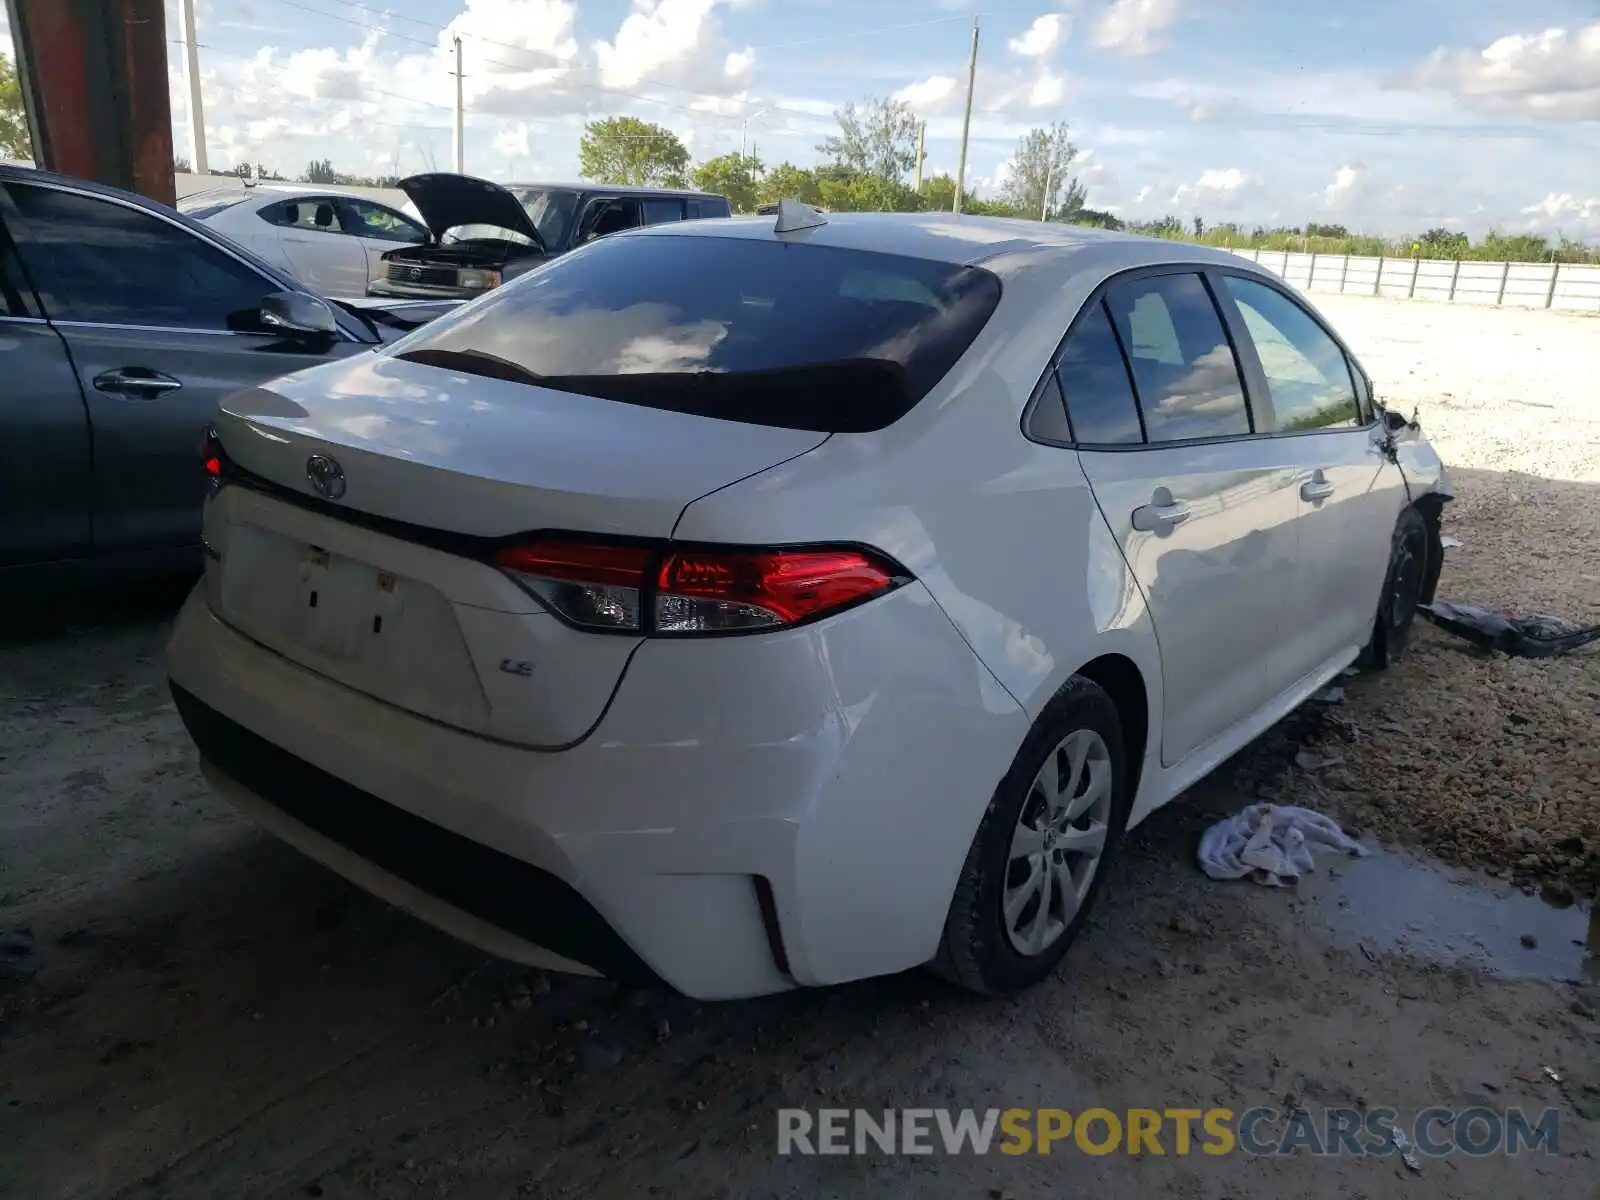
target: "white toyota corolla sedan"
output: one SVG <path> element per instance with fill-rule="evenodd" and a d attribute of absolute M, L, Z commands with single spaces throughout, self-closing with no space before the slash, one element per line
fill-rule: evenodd
<path fill-rule="evenodd" d="M 207 440 L 206 574 L 178 618 L 170 649 L 171 687 L 213 787 L 309 856 L 457 936 L 524 963 L 732 998 L 931 966 L 971 989 L 1007 994 L 1050 974 L 1085 919 L 1122 836 L 1361 657 L 1380 666 L 1401 648 L 1416 604 L 1432 595 L 1448 476 L 1414 422 L 1378 406 L 1363 368 L 1313 308 L 1276 278 L 1227 252 L 1072 227 L 941 215 L 823 214 L 786 202 L 779 216 L 655 226 L 591 243 L 376 352 L 293 375 L 227 399 Z"/>

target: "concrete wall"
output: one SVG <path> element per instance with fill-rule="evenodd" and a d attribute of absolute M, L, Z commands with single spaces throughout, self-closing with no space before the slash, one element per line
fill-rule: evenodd
<path fill-rule="evenodd" d="M 320 191 L 357 195 L 372 199 L 398 209 L 406 209 L 408 202 L 404 192 L 397 189 L 354 187 L 334 185 L 310 185 L 290 183 L 279 186 L 314 187 Z M 229 186 L 236 181 L 224 176 L 199 175 L 188 173 L 177 173 L 175 177 L 177 194 L 179 198 L 212 188 Z"/>

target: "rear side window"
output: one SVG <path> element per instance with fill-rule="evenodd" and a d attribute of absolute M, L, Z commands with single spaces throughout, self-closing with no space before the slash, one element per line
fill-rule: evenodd
<path fill-rule="evenodd" d="M 763 425 L 831 432 L 865 432 L 885 427 L 906 414 L 947 374 L 985 325 L 1001 298 L 1000 280 L 982 268 L 828 246 L 694 236 L 646 236 L 593 242 L 401 340 L 391 351 L 405 358 L 629 403 Z"/>
<path fill-rule="evenodd" d="M 684 217 L 684 203 L 681 199 L 671 198 L 645 199 L 642 204 L 642 224 L 649 225 L 682 221 Z"/>
<path fill-rule="evenodd" d="M 1104 298 L 1129 359 L 1150 443 L 1243 435 L 1251 432 L 1250 418 L 1236 362 L 1217 309 L 1203 279 L 1198 274 L 1183 273 L 1135 278 L 1114 283 Z"/>
<path fill-rule="evenodd" d="M 1272 287 L 1240 277 L 1225 276 L 1225 285 L 1236 303 L 1256 349 L 1269 387 L 1278 432 L 1299 432 L 1312 429 L 1359 426 L 1362 422 L 1349 364 L 1341 348 L 1304 308 Z"/>
<path fill-rule="evenodd" d="M 1137 404 L 1125 361 L 1104 304 L 1100 301 L 1079 320 L 1063 348 L 1057 365 L 1057 375 L 1066 403 L 1075 442 L 1087 444 L 1136 444 L 1144 441 Z"/>
<path fill-rule="evenodd" d="M 283 201 L 264 208 L 258 214 L 262 219 L 273 225 L 309 232 L 332 233 L 344 233 L 338 219 L 334 202 L 331 198 L 312 198 L 296 201 Z"/>
<path fill-rule="evenodd" d="M 721 197 L 705 197 L 698 201 L 700 217 L 710 218 L 731 216 L 731 211 L 728 200 Z"/>

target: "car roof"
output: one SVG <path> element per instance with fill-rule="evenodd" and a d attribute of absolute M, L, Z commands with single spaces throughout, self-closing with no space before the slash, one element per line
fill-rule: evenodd
<path fill-rule="evenodd" d="M 531 188 L 554 189 L 589 192 L 604 192 L 608 194 L 696 198 L 723 198 L 720 194 L 690 189 L 631 185 L 614 185 L 592 182 L 529 182 L 517 181 L 499 183 L 503 188 Z"/>
<path fill-rule="evenodd" d="M 852 212 L 819 214 L 825 223 L 781 235 L 787 240 L 896 254 L 959 265 L 974 265 L 1003 256 L 1052 257 L 1093 247 L 1102 261 L 1126 257 L 1129 266 L 1161 261 L 1239 265 L 1239 257 L 1225 250 L 1085 226 L 951 213 L 880 213 Z M 763 240 L 779 238 L 771 214 L 700 222 L 654 225 L 615 236 L 701 236 Z"/>

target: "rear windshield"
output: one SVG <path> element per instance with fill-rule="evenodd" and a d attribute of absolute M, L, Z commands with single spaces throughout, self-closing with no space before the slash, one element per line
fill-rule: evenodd
<path fill-rule="evenodd" d="M 903 416 L 945 376 L 979 333 L 999 302 L 1001 281 L 983 268 L 833 247 L 720 237 L 630 235 L 599 240 L 548 264 L 394 345 L 394 354 L 415 361 L 635 404 L 763 425 L 828 432 L 863 432 L 880 429 Z"/>
<path fill-rule="evenodd" d="M 219 194 L 215 192 L 195 194 L 178 200 L 176 207 L 178 211 L 196 220 L 203 220 L 237 205 L 248 198 L 248 192 Z"/>

